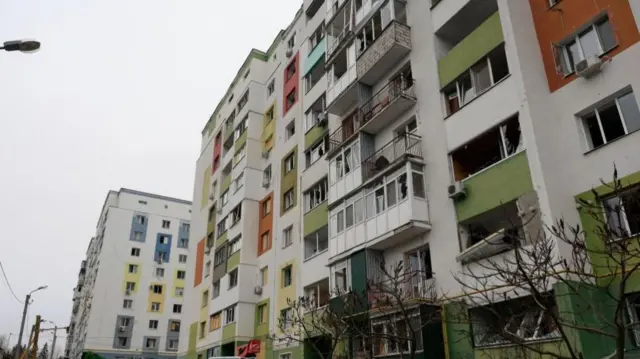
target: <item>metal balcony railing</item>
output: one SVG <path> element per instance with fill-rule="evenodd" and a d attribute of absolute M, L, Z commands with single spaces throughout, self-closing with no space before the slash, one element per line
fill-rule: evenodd
<path fill-rule="evenodd" d="M 362 162 L 363 172 L 363 180 L 365 181 L 375 176 L 392 164 L 405 156 L 409 156 L 418 158 L 422 158 L 421 147 L 421 137 L 411 133 L 404 133 L 395 138 Z"/>
<path fill-rule="evenodd" d="M 329 153 L 330 153 L 337 149 L 346 141 L 353 136 L 357 132 L 361 125 L 360 116 L 360 112 L 356 111 L 351 117 L 343 121 L 343 125 L 330 134 L 329 139 Z"/>
<path fill-rule="evenodd" d="M 415 99 L 413 80 L 408 80 L 403 76 L 397 76 L 389 81 L 383 88 L 373 95 L 371 99 L 364 104 L 360 109 L 362 120 L 362 125 L 364 125 L 379 113 L 389 106 L 394 100 L 402 96 Z"/>

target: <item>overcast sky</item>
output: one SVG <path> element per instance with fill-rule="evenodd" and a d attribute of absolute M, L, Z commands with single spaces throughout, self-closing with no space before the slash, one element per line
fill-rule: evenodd
<path fill-rule="evenodd" d="M 286 27 L 302 4 L 302 0 L 26 0 L 2 0 L 0 7 L 0 41 L 22 38 L 35 38 L 42 42 L 42 50 L 34 54 L 0 52 L 0 258 L 13 289 L 22 301 L 27 292 L 46 283 L 49 288 L 34 295 L 34 303 L 30 306 L 28 325 L 32 324 L 35 313 L 64 326 L 71 315 L 72 295 L 80 265 L 108 190 L 126 187 L 191 200 L 195 165 L 199 152 L 201 130 L 251 48 L 266 50 L 280 29 Z M 14 333 L 12 344 L 16 342 L 22 307 L 11 295 L 4 281 L 0 281 L 0 335 Z M 63 349 L 65 334 L 61 332 L 59 343 Z M 30 329 L 25 328 L 25 342 Z"/>

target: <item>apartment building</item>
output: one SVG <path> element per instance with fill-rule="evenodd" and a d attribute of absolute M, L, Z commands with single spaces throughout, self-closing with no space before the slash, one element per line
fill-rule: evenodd
<path fill-rule="evenodd" d="M 411 275 L 406 290 L 407 299 L 429 299 L 434 288 L 453 297 L 464 290 L 453 274 L 466 270 L 481 271 L 486 260 L 510 256 L 510 246 L 505 240 L 507 227 L 520 223 L 525 240 L 535 237 L 543 226 L 563 217 L 567 223 L 587 223 L 574 201 L 611 176 L 614 162 L 622 179 L 636 184 L 640 175 L 639 117 L 640 2 L 636 0 L 336 0 L 306 0 L 290 25 L 279 34 L 267 51 L 252 50 L 202 132 L 202 151 L 197 163 L 192 227 L 192 246 L 189 264 L 195 276 L 184 300 L 193 304 L 185 315 L 191 330 L 181 332 L 179 355 L 191 359 L 235 355 L 288 359 L 311 355 L 304 344 L 278 340 L 277 319 L 291 316 L 287 299 L 309 297 L 317 308 L 328 304 L 343 291 L 368 292 L 368 284 L 383 276 L 379 265 L 402 262 Z M 476 328 L 444 324 L 421 332 L 415 348 L 419 357 L 462 358 L 498 355 L 502 343 L 490 335 L 478 336 Z M 363 357 L 393 357 L 409 350 L 380 339 L 377 343 L 354 342 L 342 347 L 343 353 Z M 613 348 L 576 333 L 576 344 L 595 358 L 611 353 Z M 540 328 L 528 331 L 523 340 L 533 342 L 554 340 Z M 420 304 L 412 307 L 416 319 L 440 310 L 439 305 Z M 384 318 L 370 317 L 366 322 L 374 332 L 385 332 Z M 372 310 L 385 298 L 369 290 L 365 299 Z M 523 293 L 504 296 L 505 309 L 515 301 L 528 302 Z M 556 301 L 559 311 L 577 305 L 575 297 Z M 444 303 L 444 314 L 460 310 L 461 303 Z M 541 326 L 547 313 L 539 312 L 535 321 Z M 460 337 L 460 331 L 468 331 L 467 340 L 446 340 Z M 516 327 L 525 326 L 523 318 L 510 323 Z M 550 283 L 548 290 L 561 290 L 559 283 Z M 461 307 L 473 317 L 475 308 Z M 558 256 L 568 249 L 558 246 Z"/>
<path fill-rule="evenodd" d="M 107 195 L 96 228 L 96 233 L 89 243 L 86 259 L 82 263 L 78 285 L 74 290 L 74 302 L 66 349 L 68 358 L 79 359 L 85 353 L 90 352 L 109 359 L 154 358 L 175 358 L 178 349 L 189 248 L 191 202 L 174 198 L 122 188 L 118 191 L 110 191 Z"/>

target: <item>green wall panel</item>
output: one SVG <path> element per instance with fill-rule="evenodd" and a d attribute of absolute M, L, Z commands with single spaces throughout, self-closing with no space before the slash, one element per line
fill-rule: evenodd
<path fill-rule="evenodd" d="M 248 135 L 248 130 L 245 130 L 244 132 L 238 139 L 235 143 L 234 147 L 236 152 L 246 143 Z"/>
<path fill-rule="evenodd" d="M 325 55 L 326 46 L 326 37 L 324 37 L 309 54 L 305 60 L 304 67 L 303 76 L 305 76 L 311 71 L 321 58 Z"/>
<path fill-rule="evenodd" d="M 269 334 L 270 313 L 271 311 L 270 303 L 270 299 L 268 298 L 256 303 L 255 333 L 256 338 L 267 338 Z M 257 316 L 257 308 L 262 305 L 266 305 L 266 323 L 259 323 Z"/>
<path fill-rule="evenodd" d="M 201 209 L 203 209 L 207 206 L 209 199 L 208 200 L 209 194 L 209 190 L 211 186 L 211 175 L 212 169 L 210 164 L 205 170 L 203 174 L 202 196 L 201 197 Z"/>
<path fill-rule="evenodd" d="M 533 186 L 530 173 L 526 151 L 523 151 L 463 181 L 467 192 L 467 196 L 456 201 L 455 205 L 458 221 L 461 222 L 499 206 L 504 203 L 514 200 L 525 193 L 533 190 Z"/>
<path fill-rule="evenodd" d="M 236 336 L 236 323 L 234 322 L 223 326 L 222 330 L 222 339 L 223 343 L 227 342 L 232 339 Z"/>
<path fill-rule="evenodd" d="M 189 359 L 196 359 L 196 355 L 197 335 L 197 328 L 198 324 L 199 323 L 195 322 L 189 326 L 189 336 L 187 352 L 186 358 Z"/>
<path fill-rule="evenodd" d="M 496 12 L 459 43 L 445 56 L 438 61 L 438 68 L 441 88 L 446 86 L 454 80 L 461 74 L 468 69 L 489 52 L 504 41 L 504 37 L 500 20 L 499 12 Z"/>
<path fill-rule="evenodd" d="M 289 189 L 293 189 L 293 206 L 290 208 L 295 208 L 297 204 L 297 200 L 298 194 L 296 189 L 297 185 L 298 171 L 297 173 L 298 165 L 298 157 L 297 146 L 296 146 L 284 156 L 281 161 L 281 167 L 280 204 L 280 212 L 281 216 L 287 211 L 284 207 L 284 195 Z M 294 168 L 290 172 L 285 174 L 285 159 L 293 153 Z"/>
<path fill-rule="evenodd" d="M 216 225 L 216 216 L 214 215 L 208 223 L 207 226 L 207 234 L 213 233 L 215 231 Z"/>
<path fill-rule="evenodd" d="M 328 131 L 328 128 L 326 127 L 312 126 L 314 127 L 305 134 L 305 139 L 304 143 L 305 149 L 306 151 L 310 147 L 316 143 L 316 141 L 326 135 Z"/>
<path fill-rule="evenodd" d="M 215 248 L 217 248 L 221 246 L 226 240 L 227 242 L 228 234 L 226 231 L 225 233 L 220 236 L 220 237 L 216 239 L 215 244 Z"/>
<path fill-rule="evenodd" d="M 304 222 L 304 237 L 320 229 L 328 224 L 328 205 L 326 200 L 325 202 L 317 206 L 310 211 L 304 214 L 303 224 Z"/>
<path fill-rule="evenodd" d="M 240 264 L 240 251 L 236 251 L 235 253 L 230 256 L 227 260 L 227 271 L 230 271 L 236 267 Z"/>
<path fill-rule="evenodd" d="M 223 180 L 220 186 L 220 194 L 223 194 L 230 186 L 232 178 L 231 174 L 228 174 Z"/>
<path fill-rule="evenodd" d="M 443 329 L 445 336 L 445 348 L 448 352 L 447 358 L 452 359 L 473 359 L 473 347 L 470 332 L 470 327 L 468 323 L 468 310 L 465 302 L 452 302 L 443 305 Z"/>
<path fill-rule="evenodd" d="M 350 257 L 351 279 L 351 288 L 355 295 L 361 296 L 359 302 L 364 307 L 360 310 L 366 310 L 368 306 L 367 285 L 367 277 L 366 254 L 365 250 L 358 251 Z M 361 312 L 354 305 L 353 312 Z"/>

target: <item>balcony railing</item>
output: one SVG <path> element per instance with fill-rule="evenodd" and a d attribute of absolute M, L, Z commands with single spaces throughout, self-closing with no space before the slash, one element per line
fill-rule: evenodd
<path fill-rule="evenodd" d="M 329 135 L 329 154 L 336 150 L 356 133 L 360 127 L 361 120 L 360 119 L 360 112 L 356 111 L 351 117 L 350 119 L 345 120 L 341 126 Z"/>
<path fill-rule="evenodd" d="M 335 37 L 330 37 L 328 42 L 326 58 L 329 59 L 342 42 L 348 37 L 353 34 L 351 27 L 349 22 L 342 31 Z"/>
<path fill-rule="evenodd" d="M 415 95 L 413 81 L 407 81 L 402 75 L 394 78 L 378 92 L 372 96 L 372 98 L 361 107 L 360 110 L 362 118 L 362 125 L 364 125 L 374 117 L 388 107 L 393 101 L 402 96 L 404 96 L 415 99 Z"/>
<path fill-rule="evenodd" d="M 383 171 L 388 167 L 405 156 L 409 156 L 418 158 L 422 158 L 421 147 L 421 137 L 410 133 L 406 133 L 398 136 L 367 158 L 362 162 L 363 172 L 363 180 L 365 181 L 375 176 Z"/>

